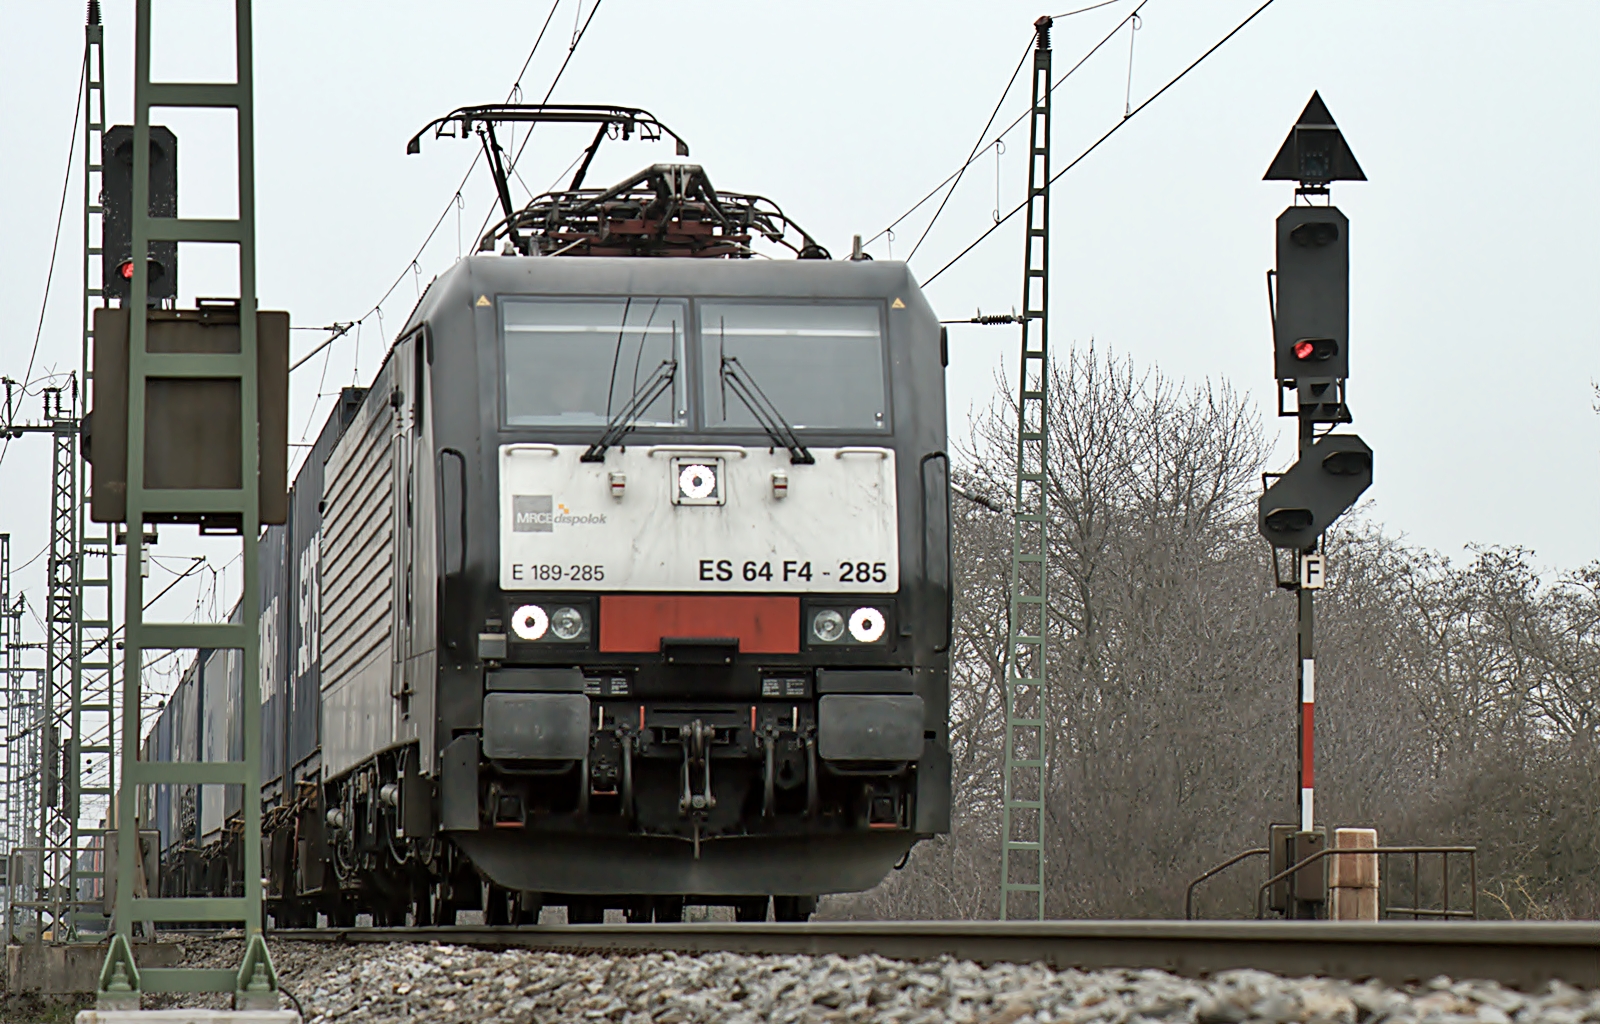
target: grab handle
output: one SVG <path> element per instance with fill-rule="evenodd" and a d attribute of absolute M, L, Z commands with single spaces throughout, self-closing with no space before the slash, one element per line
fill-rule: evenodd
<path fill-rule="evenodd" d="M 933 518 L 930 514 L 930 498 L 927 480 L 927 468 L 930 462 L 937 460 L 943 462 L 942 491 L 943 498 L 936 511 L 941 514 L 944 549 L 944 563 L 943 584 L 945 599 L 945 626 L 942 640 L 934 646 L 935 653 L 943 653 L 949 650 L 953 631 L 954 606 L 953 557 L 949 500 L 949 457 L 944 451 L 934 451 L 923 456 L 919 464 L 919 483 L 921 492 L 922 534 L 922 570 L 931 577 L 929 553 L 929 536 Z"/>
<path fill-rule="evenodd" d="M 457 567 L 452 571 L 449 546 L 446 542 L 442 560 L 445 577 L 463 573 L 466 566 L 469 534 L 468 487 L 467 461 L 463 453 L 452 447 L 443 447 L 438 451 L 437 462 L 438 476 L 440 480 L 438 510 L 439 518 L 442 528 L 448 510 L 443 482 L 445 478 L 443 464 L 445 455 L 453 457 L 458 463 L 459 494 L 460 511 L 458 525 L 458 534 L 460 555 Z M 446 537 L 445 530 L 441 529 L 441 538 Z"/>

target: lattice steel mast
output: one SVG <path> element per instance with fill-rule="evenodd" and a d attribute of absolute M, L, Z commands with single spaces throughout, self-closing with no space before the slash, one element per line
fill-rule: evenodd
<path fill-rule="evenodd" d="M 1012 895 L 1020 893 L 1021 917 L 1044 918 L 1044 699 L 1047 680 L 1048 607 L 1048 283 L 1051 78 L 1050 16 L 1035 21 L 1023 286 L 1020 375 L 1018 380 L 1016 473 L 1005 699 L 1006 726 L 1002 818 L 1001 920 L 1012 918 Z"/>
<path fill-rule="evenodd" d="M 89 524 L 86 466 L 80 452 L 81 409 L 88 396 L 79 393 L 79 380 L 89 380 L 92 340 L 92 309 L 102 301 L 97 279 L 101 137 L 105 122 L 103 35 L 97 3 L 90 3 L 82 68 L 85 98 L 83 172 L 84 204 L 80 363 L 82 375 L 64 388 L 45 388 L 43 431 L 52 436 L 51 511 L 47 567 L 45 668 L 40 689 L 39 788 L 40 827 L 37 834 L 36 887 L 27 901 L 40 916 L 30 938 L 60 942 L 74 939 L 81 924 L 104 928 L 101 902 L 104 866 L 97 854 L 104 844 L 105 820 L 113 787 L 112 601 L 110 579 L 112 533 Z M 92 558 L 97 570 L 86 575 L 85 566 Z"/>
<path fill-rule="evenodd" d="M 40 770 L 41 764 L 37 671 L 22 665 L 25 646 L 21 638 L 23 598 L 11 590 L 9 535 L 3 535 L 4 566 L 0 573 L 0 623 L 4 644 L 6 826 L 4 836 L 7 859 L 6 914 L 6 938 L 13 943 L 38 932 L 30 924 L 38 919 L 33 910 L 38 879 Z M 27 685 L 32 674 L 34 686 Z"/>
<path fill-rule="evenodd" d="M 112 936 L 100 980 L 98 1003 L 103 1010 L 138 1009 L 141 991 L 233 992 L 236 1009 L 277 1009 L 277 985 L 263 936 L 261 757 L 259 536 L 261 524 L 259 381 L 255 244 L 252 1 L 234 0 L 234 82 L 159 82 L 151 79 L 151 0 L 137 0 L 131 229 L 131 274 L 128 308 L 125 612 L 126 618 L 122 680 L 121 785 L 117 795 L 117 883 Z M 137 894 L 135 880 L 140 869 L 137 816 L 143 789 L 161 784 L 229 784 L 243 787 L 240 896 L 174 898 Z M 144 651 L 198 648 L 240 650 L 239 716 L 242 732 L 242 760 L 217 762 L 168 762 L 139 760 Z M 236 515 L 242 539 L 240 621 L 219 623 L 146 622 L 143 611 L 143 525 L 166 515 Z M 147 383 L 148 378 L 236 379 L 240 412 L 239 489 L 162 489 L 145 487 Z M 151 350 L 147 308 L 150 244 L 161 241 L 225 243 L 238 246 L 238 351 L 197 353 Z M 236 114 L 237 217 L 200 220 L 149 214 L 151 107 L 232 109 Z M 135 920 L 242 922 L 246 943 L 240 968 L 137 968 L 131 931 Z"/>
<path fill-rule="evenodd" d="M 102 856 L 115 785 L 115 741 L 113 629 L 113 525 L 90 522 L 89 467 L 82 458 L 76 460 L 77 615 L 73 643 L 70 737 L 66 760 L 72 860 L 71 889 L 77 907 L 72 919 L 74 932 L 85 924 L 104 931 L 103 890 L 106 869 Z M 84 391 L 83 407 L 87 407 L 92 377 L 93 309 L 105 303 L 100 286 L 102 250 L 101 162 L 105 115 L 103 35 L 98 2 L 91 1 L 86 29 L 85 58 L 83 276 L 80 365 Z"/>
<path fill-rule="evenodd" d="M 77 529 L 78 420 L 76 414 L 76 380 L 69 389 L 51 388 L 44 389 L 45 418 L 52 436 L 51 510 L 46 569 L 45 668 L 42 692 L 41 849 L 37 898 L 40 921 L 33 941 L 65 940 L 71 932 L 73 822 L 67 772 L 63 771 L 73 708 L 75 648 L 80 561 L 76 545 Z"/>
<path fill-rule="evenodd" d="M 12 942 L 11 911 L 13 887 L 17 880 L 11 877 L 12 854 L 20 845 L 13 831 L 15 825 L 14 810 L 18 803 L 14 797 L 13 774 L 15 767 L 12 737 L 14 733 L 11 720 L 13 701 L 11 666 L 14 652 L 14 642 L 11 631 L 11 585 L 10 533 L 0 533 L 0 730 L 0 765 L 4 765 L 0 783 L 0 866 L 4 873 L 4 884 L 0 886 L 0 919 L 5 922 L 4 943 Z"/>

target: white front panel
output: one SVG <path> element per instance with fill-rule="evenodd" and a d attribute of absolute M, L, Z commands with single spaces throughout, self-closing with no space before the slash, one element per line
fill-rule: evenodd
<path fill-rule="evenodd" d="M 899 589 L 894 451 L 875 447 L 812 448 L 815 465 L 792 465 L 787 451 L 708 445 L 613 447 L 603 463 L 582 463 L 583 445 L 515 444 L 500 448 L 501 589 L 509 590 L 889 593 Z M 715 473 L 714 487 L 696 467 Z"/>

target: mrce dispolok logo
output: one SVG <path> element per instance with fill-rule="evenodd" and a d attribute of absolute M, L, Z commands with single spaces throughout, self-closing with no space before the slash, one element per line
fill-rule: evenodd
<path fill-rule="evenodd" d="M 554 501 L 553 495 L 514 495 L 512 499 L 513 509 L 513 532 L 552 533 L 557 525 L 566 526 L 597 526 L 607 524 L 607 515 L 603 513 L 574 513 L 565 505 Z"/>

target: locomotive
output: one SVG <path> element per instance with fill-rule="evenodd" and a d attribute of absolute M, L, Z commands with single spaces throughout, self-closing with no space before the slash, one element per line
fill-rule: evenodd
<path fill-rule="evenodd" d="M 602 138 L 672 134 L 640 109 L 509 105 L 461 109 L 429 126 L 434 134 L 482 137 L 505 213 L 477 250 L 430 282 L 367 389 L 346 388 L 293 483 L 288 524 L 267 528 L 261 547 L 264 852 L 270 916 L 278 927 L 372 920 L 454 924 L 457 910 L 481 909 L 487 924 L 536 920 L 541 907 L 565 905 L 569 923 L 598 922 L 613 907 L 632 920 L 679 920 L 687 904 L 731 905 L 740 920 L 805 920 L 819 895 L 871 888 L 922 839 L 949 831 L 950 783 L 947 724 L 951 575 L 943 331 L 904 263 L 833 258 L 764 197 L 718 192 L 697 164 L 656 164 L 606 190 L 581 187 Z M 220 787 L 158 786 L 149 814 L 161 832 L 164 894 L 229 893 L 242 864 L 229 823 L 240 797 Z M 237 656 L 202 651 L 147 737 L 147 757 L 213 760 L 240 737 L 228 694 Z M 571 185 L 513 209 L 495 128 L 508 122 L 592 122 L 598 133 Z M 788 247 L 794 258 L 754 259 L 756 241 Z"/>

